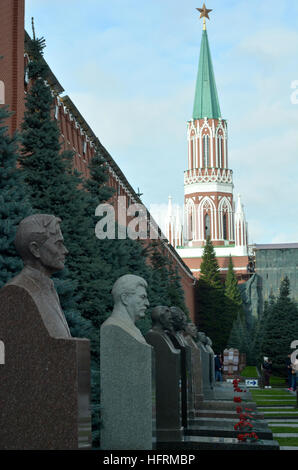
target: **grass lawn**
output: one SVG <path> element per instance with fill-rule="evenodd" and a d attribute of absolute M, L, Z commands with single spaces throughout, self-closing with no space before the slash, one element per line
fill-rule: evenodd
<path fill-rule="evenodd" d="M 292 400 L 282 400 L 284 401 L 278 400 L 270 401 L 259 400 L 254 398 L 254 400 L 259 408 L 263 406 L 265 408 L 272 406 L 278 406 L 282 407 L 283 405 L 286 406 L 295 406 L 296 402 L 296 399 Z"/>
<path fill-rule="evenodd" d="M 248 366 L 244 368 L 241 373 L 241 376 L 247 378 L 258 378 L 257 368 L 254 366 Z"/>
<path fill-rule="evenodd" d="M 273 375 L 270 378 L 270 385 L 273 386 L 277 386 L 286 387 L 287 383 L 286 384 L 286 379 L 282 377 L 278 377 Z"/>
<path fill-rule="evenodd" d="M 268 426 L 272 432 L 273 433 L 298 433 L 298 427 L 291 427 L 271 425 L 269 423 Z"/>
<path fill-rule="evenodd" d="M 298 448 L 298 437 L 288 437 L 282 438 L 278 437 L 273 439 L 278 442 L 280 446 L 297 446 Z"/>
<path fill-rule="evenodd" d="M 293 408 L 296 404 L 296 396 L 291 395 L 288 391 L 282 390 L 264 389 L 266 390 L 251 390 L 251 394 L 253 399 L 256 403 L 258 407 L 263 406 L 274 406 L 289 405 L 287 406 L 293 405 Z"/>
<path fill-rule="evenodd" d="M 283 389 L 257 389 L 259 390 L 250 389 L 250 393 L 251 393 L 253 397 L 258 396 L 258 397 L 261 396 L 266 397 L 266 395 L 283 396 L 287 397 L 291 397 L 296 398 L 293 396 L 287 391 Z"/>

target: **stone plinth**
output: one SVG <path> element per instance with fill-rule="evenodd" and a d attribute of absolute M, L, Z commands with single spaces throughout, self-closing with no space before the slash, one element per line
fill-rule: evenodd
<path fill-rule="evenodd" d="M 0 338 L 5 345 L 5 364 L 0 366 L 0 449 L 39 450 L 85 449 L 91 447 L 90 377 L 90 362 L 89 341 L 85 339 L 69 338 L 54 338 L 50 336 L 35 302 L 25 289 L 14 285 L 8 285 L 0 290 Z"/>
<path fill-rule="evenodd" d="M 203 390 L 203 394 L 205 398 L 211 391 L 212 393 L 212 380 L 211 373 L 210 358 L 210 354 L 203 343 L 199 342 L 198 345 L 201 355 L 202 372 Z"/>
<path fill-rule="evenodd" d="M 102 412 L 101 449 L 106 450 L 152 450 L 153 434 L 153 417 L 152 404 L 154 397 L 154 384 L 152 376 L 153 369 L 152 364 L 154 349 L 146 343 L 140 332 L 132 325 L 131 329 L 125 326 L 120 326 L 109 319 L 102 325 L 100 333 L 101 337 L 101 408 Z"/>
<path fill-rule="evenodd" d="M 279 450 L 279 443 L 273 440 L 261 440 L 254 442 L 239 442 L 237 438 L 216 436 L 185 436 L 184 441 L 180 443 L 175 443 L 172 450 L 179 450 L 183 451 L 198 450 L 207 450 L 211 451 L 222 450 L 241 450 L 245 451 L 268 450 L 268 451 L 275 450 Z M 160 450 L 171 450 L 168 443 L 159 443 L 157 449 Z"/>
<path fill-rule="evenodd" d="M 155 353 L 156 387 L 156 437 L 157 441 L 180 441 L 183 436 L 183 430 L 181 422 L 181 389 L 180 385 L 181 369 L 181 354 L 180 350 L 175 349 L 170 339 L 166 333 L 160 333 L 150 329 L 145 338 L 148 343 L 153 346 Z"/>
<path fill-rule="evenodd" d="M 193 419 L 195 416 L 193 393 L 192 371 L 191 356 L 191 350 L 190 346 L 186 342 L 184 337 L 181 333 L 177 332 L 174 334 L 169 334 L 171 340 L 175 348 L 181 351 L 181 395 L 182 401 L 181 405 L 182 417 L 182 427 L 187 428 L 190 419 Z"/>
<path fill-rule="evenodd" d="M 195 410 L 199 410 L 201 405 L 204 398 L 203 391 L 202 363 L 201 358 L 201 352 L 198 346 L 195 342 L 191 336 L 185 336 L 185 340 L 189 347 L 190 345 L 191 357 L 192 378 L 193 392 L 193 401 Z"/>

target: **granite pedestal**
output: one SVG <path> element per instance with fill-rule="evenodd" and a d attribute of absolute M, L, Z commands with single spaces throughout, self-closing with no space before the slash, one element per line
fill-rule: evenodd
<path fill-rule="evenodd" d="M 153 414 L 155 394 L 154 387 L 154 355 L 153 348 L 140 336 L 125 328 L 106 322 L 101 326 L 101 401 L 102 415 L 101 450 L 152 450 L 154 429 L 153 428 L 154 418 Z"/>
<path fill-rule="evenodd" d="M 181 354 L 180 350 L 175 349 L 170 339 L 166 333 L 160 333 L 153 330 L 150 330 L 145 337 L 146 341 L 154 348 L 155 355 L 156 387 L 156 437 L 157 441 L 180 441 L 183 437 L 183 430 L 181 416 L 181 388 L 180 384 L 181 378 Z"/>
<path fill-rule="evenodd" d="M 35 302 L 25 289 L 14 285 L 8 285 L 0 290 L 0 337 L 5 345 L 5 364 L 0 366 L 0 449 L 37 450 L 51 450 L 84 449 L 91 448 L 90 376 L 90 360 L 89 341 L 84 339 L 70 338 L 54 338 L 50 336 Z"/>
<path fill-rule="evenodd" d="M 181 351 L 181 402 L 182 422 L 182 426 L 186 429 L 190 420 L 194 418 L 195 414 L 193 394 L 192 367 L 192 363 L 191 348 L 186 342 L 182 332 L 177 332 L 174 334 L 168 334 L 175 348 Z"/>

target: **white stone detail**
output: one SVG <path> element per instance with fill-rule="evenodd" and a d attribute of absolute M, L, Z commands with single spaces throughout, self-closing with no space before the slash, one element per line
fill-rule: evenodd
<path fill-rule="evenodd" d="M 197 183 L 209 183 L 213 182 L 233 184 L 233 180 L 232 176 L 233 174 L 232 170 L 228 169 L 212 168 L 211 172 L 204 168 L 196 169 L 185 171 L 184 176 L 184 184 L 187 185 Z"/>

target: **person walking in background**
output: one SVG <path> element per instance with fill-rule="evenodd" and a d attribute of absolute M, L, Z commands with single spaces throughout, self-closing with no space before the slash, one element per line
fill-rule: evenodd
<path fill-rule="evenodd" d="M 270 377 L 272 373 L 272 362 L 268 357 L 264 357 L 264 361 L 262 365 L 264 380 L 264 388 L 271 388 L 270 383 Z"/>
<path fill-rule="evenodd" d="M 288 390 L 291 390 L 292 386 L 292 367 L 291 354 L 288 354 L 288 357 L 286 359 L 286 369 L 288 377 Z"/>
<path fill-rule="evenodd" d="M 296 391 L 297 380 L 298 368 L 298 359 L 296 358 L 294 362 L 293 361 L 291 365 L 292 373 L 292 381 L 290 391 Z"/>
<path fill-rule="evenodd" d="M 220 356 L 221 355 L 217 354 L 214 359 L 215 365 L 215 380 L 221 382 L 222 380 L 222 363 L 220 359 Z"/>

